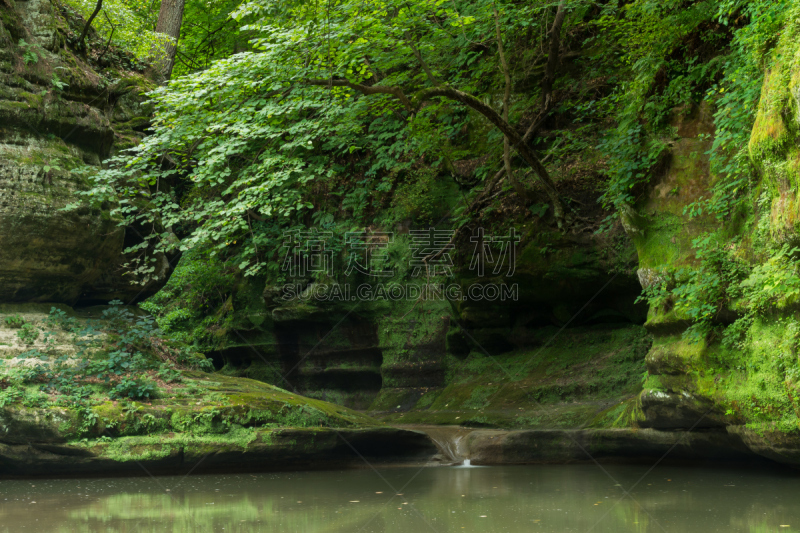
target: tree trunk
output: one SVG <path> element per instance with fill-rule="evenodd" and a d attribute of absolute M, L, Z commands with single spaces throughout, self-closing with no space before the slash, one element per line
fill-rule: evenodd
<path fill-rule="evenodd" d="M 558 6 L 553 25 L 550 31 L 550 48 L 544 77 L 542 82 L 541 103 L 542 109 L 549 109 L 551 104 L 552 88 L 555 78 L 559 61 L 561 34 L 562 28 L 566 14 L 566 1 L 562 0 Z"/>
<path fill-rule="evenodd" d="M 180 36 L 180 32 L 185 3 L 185 0 L 162 0 L 155 32 L 164 34 L 172 39 L 172 42 L 167 42 L 159 52 L 159 56 L 155 66 L 165 81 L 170 79 L 172 71 L 174 66 L 177 48 L 177 42 Z"/>
<path fill-rule="evenodd" d="M 90 27 L 94 19 L 98 14 L 102 8 L 102 0 L 98 0 L 95 8 L 85 24 L 82 33 L 79 38 L 79 45 L 78 47 L 82 54 L 86 55 L 86 47 L 85 40 L 88 33 Z"/>
<path fill-rule="evenodd" d="M 505 81 L 502 114 L 502 119 L 507 122 L 509 121 L 509 113 L 512 82 L 508 65 L 505 56 L 499 19 L 499 14 L 495 4 L 494 9 L 495 26 L 500 64 Z M 504 135 L 503 142 L 503 159 L 505 171 L 510 182 L 515 191 L 522 201 L 527 203 L 529 199 L 528 195 L 523 183 L 517 180 L 514 174 L 511 163 L 511 149 L 508 135 Z"/>

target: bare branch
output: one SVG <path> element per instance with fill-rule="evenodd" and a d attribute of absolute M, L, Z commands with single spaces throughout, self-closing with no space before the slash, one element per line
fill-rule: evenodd
<path fill-rule="evenodd" d="M 364 58 L 365 63 L 372 74 L 375 83 L 379 83 L 380 82 L 380 78 L 377 71 L 373 68 L 367 57 Z"/>
<path fill-rule="evenodd" d="M 97 60 L 99 62 L 105 55 L 108 51 L 115 31 L 116 27 L 112 22 L 108 15 L 107 11 L 102 11 L 105 17 L 109 24 L 112 28 L 107 44 L 104 50 Z"/>
<path fill-rule="evenodd" d="M 503 40 L 500 25 L 498 12 L 495 4 L 493 4 L 494 17 L 495 21 L 495 28 L 500 64 L 503 74 L 505 83 L 502 112 L 502 117 L 507 123 L 509 119 L 510 100 L 512 85 L 511 78 L 504 51 Z M 503 159 L 505 171 L 511 184 L 515 191 L 524 201 L 528 201 L 528 194 L 523 185 L 515 178 L 511 164 L 511 155 L 510 144 L 508 136 L 504 136 L 503 141 Z"/>
<path fill-rule="evenodd" d="M 258 221 L 267 221 L 268 219 L 258 214 L 252 210 L 248 209 L 246 213 L 248 216 Z"/>
<path fill-rule="evenodd" d="M 441 84 L 437 78 L 433 74 L 429 67 L 422 57 L 421 53 L 417 48 L 411 41 L 408 35 L 406 35 L 407 40 L 408 39 L 410 47 L 421 67 L 433 85 L 440 86 Z"/>

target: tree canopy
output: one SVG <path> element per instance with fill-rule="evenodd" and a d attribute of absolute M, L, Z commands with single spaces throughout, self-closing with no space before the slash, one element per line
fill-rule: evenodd
<path fill-rule="evenodd" d="M 770 46 L 764 36 L 779 23 L 783 3 L 707 0 L 691 4 L 640 0 L 622 5 L 581 0 L 516 2 L 500 1 L 411 0 L 399 3 L 373 0 L 269 1 L 242 2 L 227 18 L 220 14 L 232 5 L 223 3 L 185 38 L 187 47 L 178 51 L 181 73 L 196 69 L 150 94 L 156 109 L 151 135 L 132 151 L 113 160 L 94 179 L 93 201 L 112 201 L 124 223 L 148 229 L 148 242 L 138 245 L 142 260 L 158 250 L 204 247 L 229 255 L 251 275 L 270 264 L 263 260 L 280 244 L 279 233 L 287 227 L 330 224 L 343 218 L 325 204 L 331 194 L 340 196 L 342 210 L 358 224 L 356 213 L 382 202 L 400 180 L 422 164 L 459 184 L 465 203 L 451 214 L 456 226 L 464 223 L 476 202 L 500 187 L 508 187 L 560 227 L 569 226 L 574 215 L 558 183 L 570 157 L 597 160 L 608 180 L 601 199 L 613 216 L 635 200 L 637 188 L 659 162 L 669 141 L 671 109 L 705 101 L 713 102 L 724 139 L 715 141 L 716 166 L 735 183 L 745 141 L 741 133 L 751 125 L 762 77 L 761 63 Z M 192 27 L 201 16 L 190 1 L 186 23 Z M 469 176 L 460 175 L 455 166 L 468 160 L 475 163 Z M 735 195 L 736 185 L 714 196 L 717 200 Z M 140 274 L 149 272 L 146 260 L 138 266 Z"/>

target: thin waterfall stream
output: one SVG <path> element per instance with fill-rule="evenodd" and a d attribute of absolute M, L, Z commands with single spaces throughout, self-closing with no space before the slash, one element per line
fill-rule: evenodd
<path fill-rule="evenodd" d="M 473 430 L 466 428 L 450 426 L 411 426 L 407 429 L 412 429 L 426 433 L 436 445 L 445 461 L 452 465 L 456 465 L 471 466 L 468 450 L 465 439 Z"/>

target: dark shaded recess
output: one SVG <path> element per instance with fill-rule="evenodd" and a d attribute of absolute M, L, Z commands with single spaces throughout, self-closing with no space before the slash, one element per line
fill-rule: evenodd
<path fill-rule="evenodd" d="M 382 378 L 379 370 L 383 360 L 383 356 L 381 350 L 375 347 L 364 348 L 332 352 L 312 353 L 303 360 L 301 355 L 298 360 L 302 362 L 293 376 L 300 388 L 307 390 L 315 390 L 332 389 L 344 392 L 371 391 L 376 392 L 382 388 Z"/>
<path fill-rule="evenodd" d="M 456 327 L 451 327 L 447 334 L 448 351 L 457 357 L 465 357 L 470 351 L 475 350 L 493 355 L 530 347 L 536 340 L 536 331 L 543 327 L 581 327 L 599 325 L 622 326 L 630 324 L 642 325 L 646 321 L 648 305 L 643 302 L 635 303 L 642 291 L 636 276 L 630 273 L 611 274 L 570 278 L 573 273 L 567 270 L 550 283 L 532 276 L 520 280 L 520 299 L 515 302 L 485 302 L 481 305 L 471 305 L 462 309 Z"/>
<path fill-rule="evenodd" d="M 264 362 L 265 364 L 274 366 L 277 370 L 283 374 L 287 369 L 281 359 L 275 360 L 266 356 L 256 348 L 249 346 L 236 346 L 206 353 L 206 356 L 211 359 L 216 370 L 222 369 L 226 364 L 231 368 L 239 370 L 246 370 L 256 362 Z"/>
<path fill-rule="evenodd" d="M 297 331 L 293 328 L 276 327 L 275 331 L 278 342 L 278 347 L 279 353 L 285 365 L 285 370 L 282 372 L 285 382 L 296 388 L 297 380 L 297 368 L 300 362 L 299 357 L 299 337 Z"/>
<path fill-rule="evenodd" d="M 376 392 L 382 388 L 382 379 L 379 369 L 383 360 L 383 353 L 376 346 L 378 342 L 374 326 L 369 321 L 357 318 L 339 325 L 298 322 L 286 324 L 276 328 L 281 356 L 289 372 L 286 376 L 287 381 L 300 391 L 337 390 L 346 393 L 363 391 Z M 327 335 L 336 326 L 348 338 L 346 347 L 330 346 Z M 316 330 L 316 335 L 308 336 L 309 330 Z"/>
<path fill-rule="evenodd" d="M 299 385 L 299 389 L 315 391 L 318 390 L 330 389 L 339 390 L 343 392 L 374 391 L 377 392 L 382 388 L 382 376 L 375 371 L 363 370 L 333 369 L 328 369 L 312 374 L 308 372 L 304 372 L 302 377 L 295 377 Z"/>
<path fill-rule="evenodd" d="M 437 360 L 421 363 L 396 365 L 383 368 L 382 372 L 384 379 L 391 382 L 394 387 L 413 388 L 421 387 L 432 388 L 436 388 L 444 386 L 445 382 L 445 372 L 442 360 Z"/>
<path fill-rule="evenodd" d="M 63 122 L 57 119 L 50 119 L 45 116 L 38 124 L 40 130 L 46 133 L 51 133 L 59 137 L 66 142 L 98 154 L 102 159 L 109 155 L 114 139 L 114 132 L 110 126 L 97 125 L 91 122 L 95 117 L 87 118 L 87 124 Z M 80 121 L 81 117 L 75 120 Z"/>
<path fill-rule="evenodd" d="M 316 365 L 328 366 L 342 364 L 340 363 L 357 361 L 365 366 L 372 364 L 376 366 L 380 365 L 383 359 L 382 351 L 377 347 L 373 345 L 369 346 L 358 346 L 350 342 L 347 348 L 341 348 L 334 350 L 329 350 L 324 347 L 318 347 L 312 350 L 303 350 L 298 347 L 298 354 L 301 359 L 312 362 Z"/>

